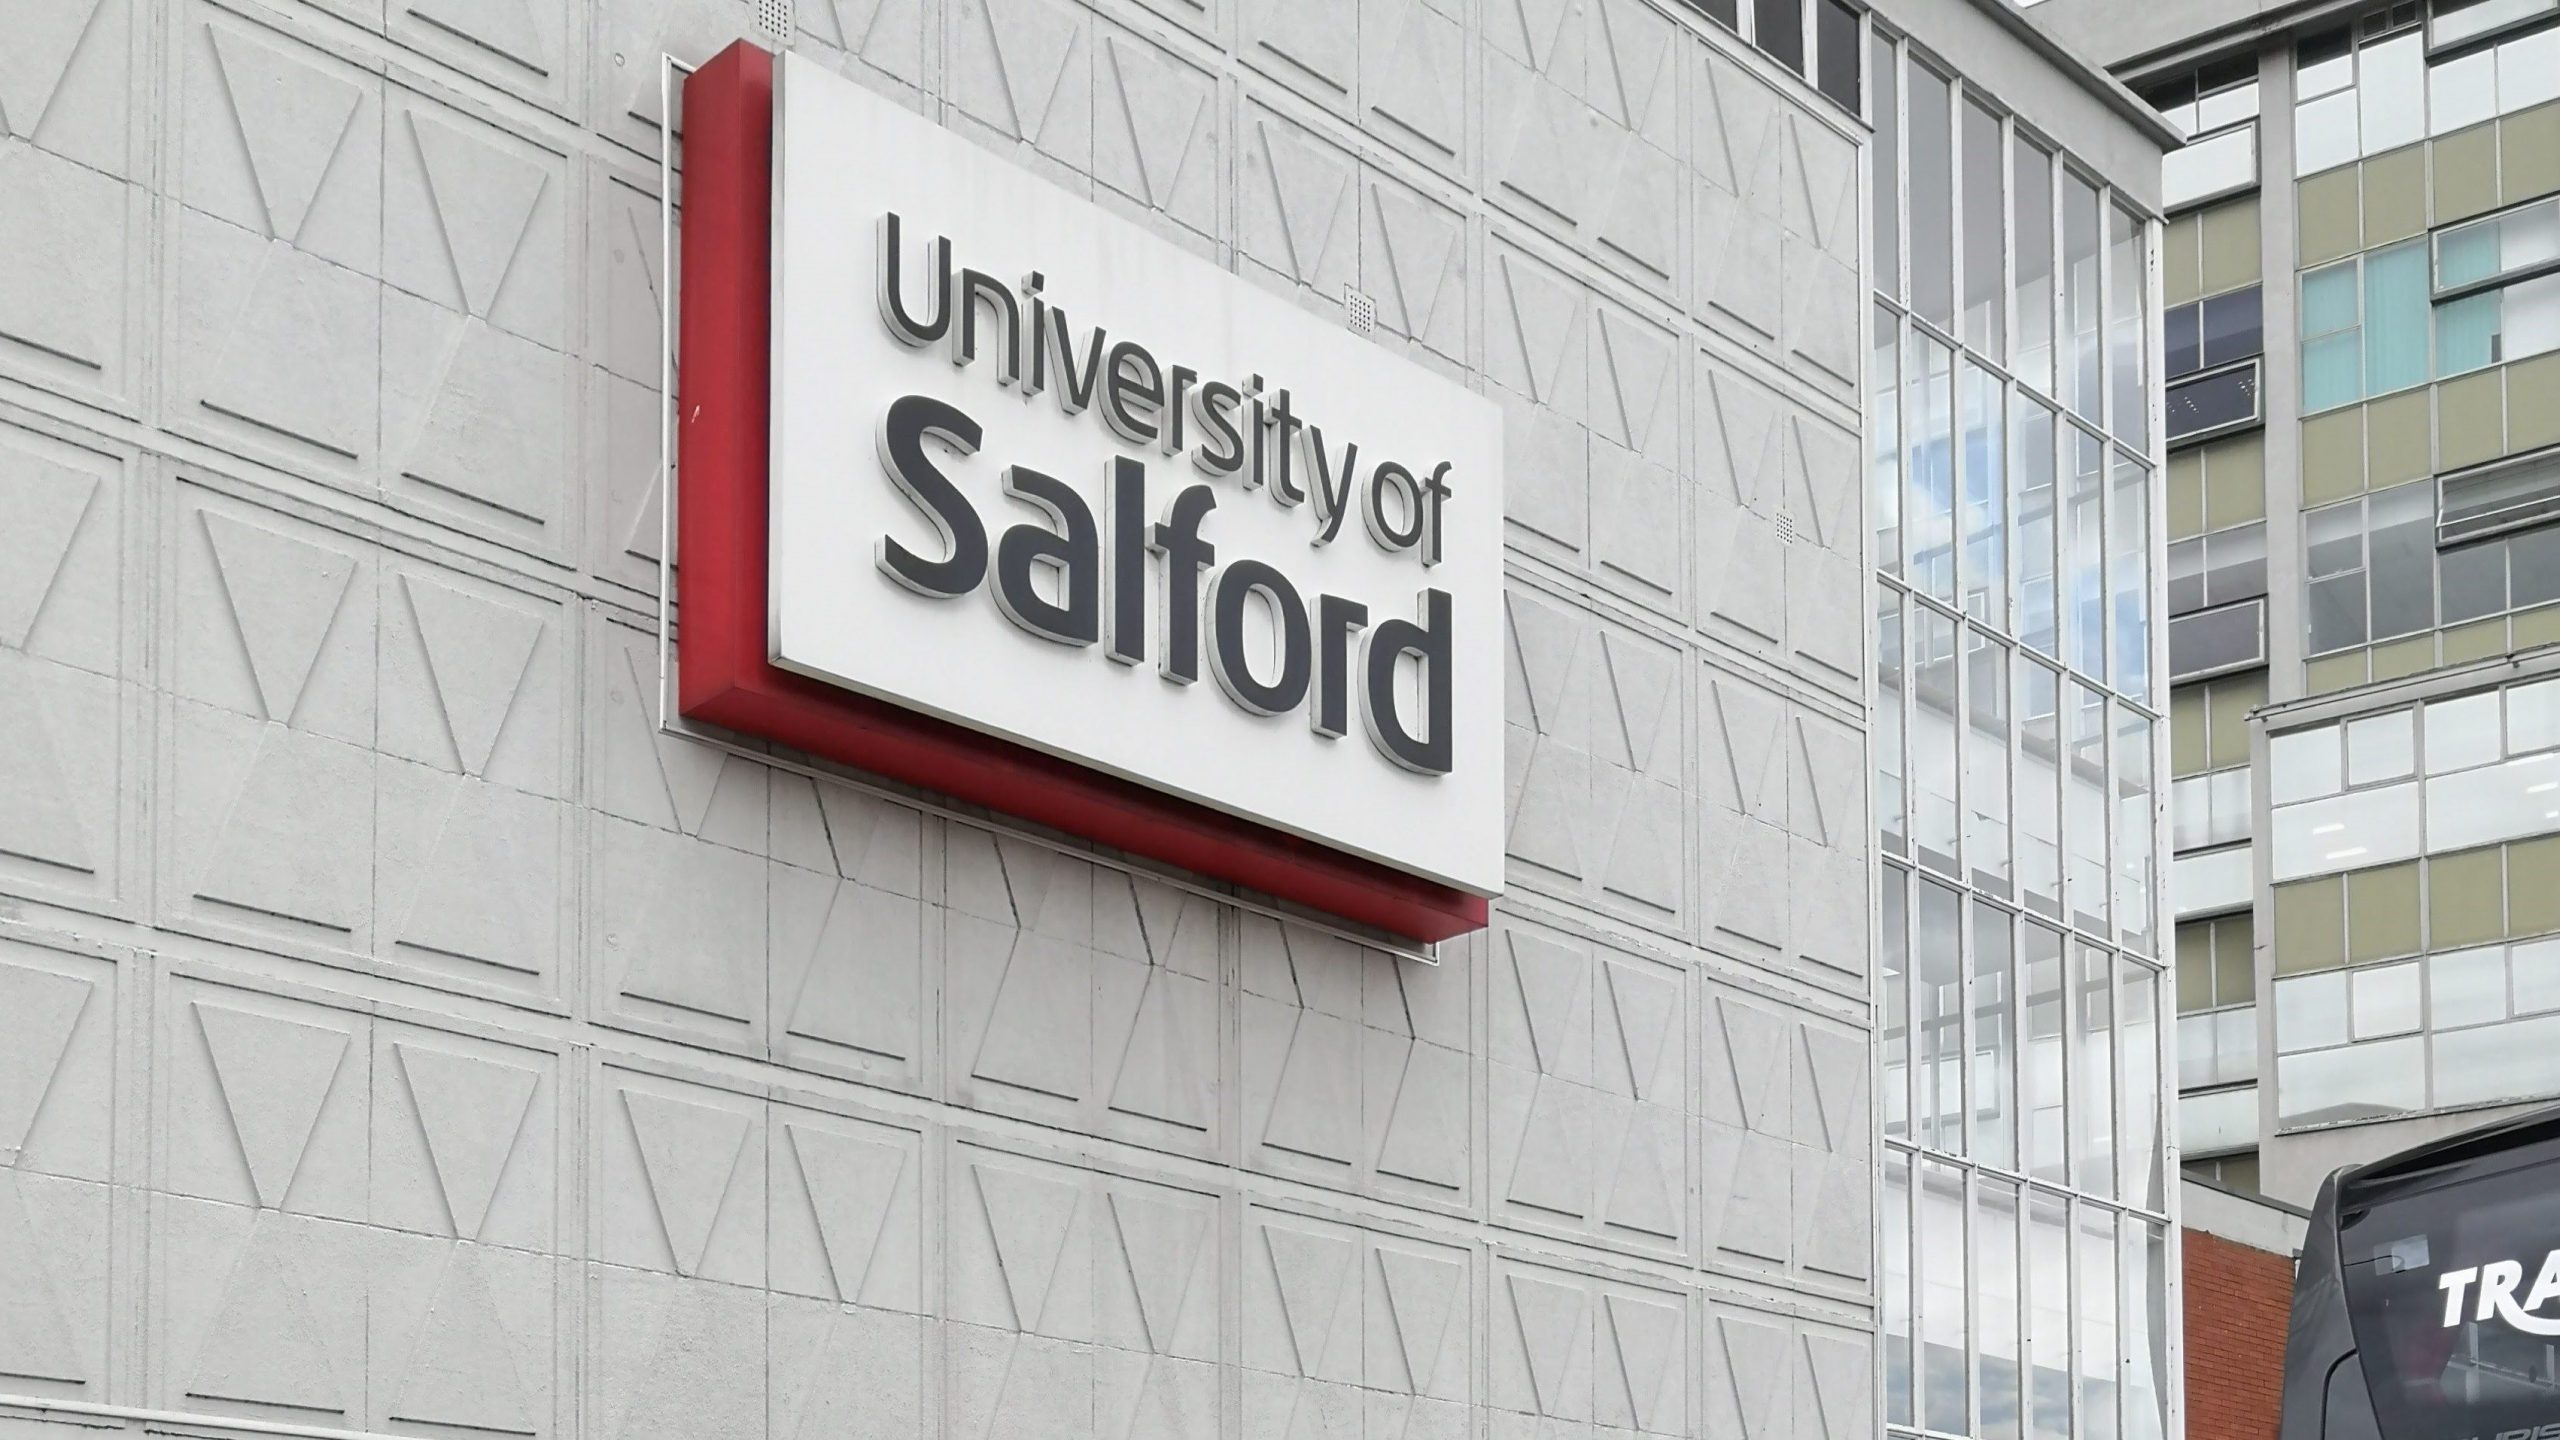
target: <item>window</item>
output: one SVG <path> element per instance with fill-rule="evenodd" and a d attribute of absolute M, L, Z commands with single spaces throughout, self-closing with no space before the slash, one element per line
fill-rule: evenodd
<path fill-rule="evenodd" d="M 2147 228 L 2140 217 L 2120 207 L 2110 206 L 2107 215 L 2108 232 L 2107 369 L 2111 389 L 2110 432 L 2135 448 L 2146 447 L 2151 427 L 2145 383 L 2148 355 L 2144 325 L 2151 312 L 2147 300 Z"/>
<path fill-rule="evenodd" d="M 1959 737 L 1962 698 L 1957 689 L 1957 650 L 1959 623 L 1926 605 L 1912 604 L 1909 634 L 1913 704 L 1908 739 L 1911 751 L 1911 797 L 1915 853 L 1926 866 L 1956 876 L 1961 816 L 1958 800 Z"/>
<path fill-rule="evenodd" d="M 2151 473 L 2121 451 L 2112 451 L 2114 474 L 2107 516 L 2110 535 L 2108 571 L 2113 590 L 2112 616 L 2116 654 L 2113 672 L 2117 691 L 2147 705 L 2150 700 L 2152 632 L 2150 551 Z"/>
<path fill-rule="evenodd" d="M 2173 850 L 2182 852 L 2247 842 L 2252 830 L 2249 715 L 2266 702 L 2266 676 L 2257 674 L 2183 686 L 2174 693 L 2171 706 Z"/>
<path fill-rule="evenodd" d="M 1690 0 L 1690 2 L 1718 23 L 1738 34 L 1741 29 L 1741 19 L 1738 7 L 1739 0 Z"/>
<path fill-rule="evenodd" d="M 2179 1083 L 2182 1091 L 2256 1082 L 2258 1075 L 2256 980 L 2251 916 L 2242 914 L 2181 924 L 2178 929 L 2176 978 L 2179 1013 Z"/>
<path fill-rule="evenodd" d="M 2255 285 L 2169 309 L 2163 314 L 2163 335 L 2167 378 L 2173 382 L 2196 373 L 2261 355 L 2263 348 L 2263 317 L 2262 286 Z"/>
<path fill-rule="evenodd" d="M 2014 232 L 2015 312 L 2017 336 L 2016 371 L 2021 382 L 2049 394 L 2053 391 L 2055 277 L 2054 273 L 2055 231 L 2053 184 L 2054 157 L 2021 136 L 2012 135 L 2012 220 Z"/>
<path fill-rule="evenodd" d="M 2267 663 L 2265 601 L 2253 600 L 2237 605 L 2173 617 L 2168 624 L 2170 679 L 2176 683 Z"/>
<path fill-rule="evenodd" d="M 2434 235 L 2433 278 L 2438 371 L 2449 376 L 2560 348 L 2560 202 L 2550 200 L 2442 231 Z"/>
<path fill-rule="evenodd" d="M 2560 517 L 2560 450 L 2545 451 L 2439 477 L 2438 544 L 2448 546 L 2535 526 Z"/>
<path fill-rule="evenodd" d="M 1870 460 L 1870 501 L 1874 519 L 1877 568 L 1885 575 L 1899 577 L 1903 574 L 1901 522 L 1900 351 L 1900 318 L 1889 308 L 1879 304 L 1873 312 L 1867 412 L 1872 444 Z"/>
<path fill-rule="evenodd" d="M 2560 602 L 2560 527 L 2547 522 L 2560 513 L 2560 452 L 2398 486 L 2305 514 L 2308 654 L 2319 655 Z"/>
<path fill-rule="evenodd" d="M 1900 227 L 1901 217 L 1900 173 L 1901 167 L 1899 72 L 1893 41 L 1883 31 L 1875 31 L 1870 40 L 1873 81 L 1869 119 L 1875 130 L 1870 148 L 1871 162 L 1872 273 L 1876 289 L 1890 299 L 1902 296 Z"/>
<path fill-rule="evenodd" d="M 2546 23 L 2560 13 L 2555 0 L 2478 0 L 2469 4 L 2439 3 L 2429 25 L 2429 132 L 2440 136 L 2560 97 L 2560 31 Z"/>
<path fill-rule="evenodd" d="M 2173 544 L 2168 551 L 2168 612 L 2174 616 L 2266 595 L 2266 523 L 2255 522 Z"/>
<path fill-rule="evenodd" d="M 2003 458 L 2005 441 L 2004 388 L 1996 376 L 1967 359 L 1961 371 L 1964 468 L 1961 522 L 1964 534 L 1963 577 L 1965 611 L 1972 619 L 1999 629 L 2007 629 L 2008 569 L 2005 552 L 2005 505 L 2007 478 Z"/>
<path fill-rule="evenodd" d="M 2154 107 L 2182 127 L 2189 138 L 2185 146 L 2163 157 L 2163 209 L 2174 211 L 2258 185 L 2258 121 L 2260 109 L 2257 56 L 2248 53 L 2229 57 L 2155 88 L 2149 98 Z"/>
<path fill-rule="evenodd" d="M 2421 244 L 2413 243 L 2375 251 L 2363 256 L 2365 394 L 2378 395 L 2424 383 L 2429 377 L 2429 295 L 2425 253 Z"/>
<path fill-rule="evenodd" d="M 2296 174 L 2309 175 L 2560 98 L 2560 0 L 2442 0 L 2422 30 L 2419 4 L 2403 3 L 2367 16 L 2360 24 L 2305 38 L 2297 48 Z"/>
<path fill-rule="evenodd" d="M 2431 292 L 2425 241 L 2412 241 L 2306 272 L 2301 281 L 2301 329 L 2305 412 L 2327 409 L 2423 383 L 2430 377 Z"/>
<path fill-rule="evenodd" d="M 1903 423 L 1907 427 L 1909 500 L 1904 513 L 1906 562 L 1914 588 L 1949 605 L 1958 602 L 1956 536 L 1956 417 L 1953 390 L 1953 351 L 1915 327 L 1909 332 Z"/>
<path fill-rule="evenodd" d="M 1963 169 L 1963 339 L 1966 346 L 1996 363 L 2005 357 L 2007 279 L 2004 263 L 2005 198 L 2002 184 L 2006 168 L 2001 118 L 1968 97 L 1961 120 L 1960 146 Z"/>
<path fill-rule="evenodd" d="M 2172 445 L 2202 441 L 2258 424 L 2263 419 L 2260 406 L 2260 363 L 2252 359 L 2219 371 L 2168 384 L 2165 397 L 2167 438 Z"/>
<path fill-rule="evenodd" d="M 2435 485 L 2423 481 L 2390 488 L 2356 500 L 2309 512 L 2305 517 L 2308 653 L 2318 655 L 2428 631 L 2438 623 L 2435 527 Z"/>
<path fill-rule="evenodd" d="M 1816 87 L 1821 93 L 1854 115 L 1859 112 L 1861 45 L 1859 12 L 1843 0 L 1818 0 L 1815 11 L 1816 45 Z"/>
<path fill-rule="evenodd" d="M 1755 0 L 1752 38 L 1754 45 L 1780 64 L 1800 75 L 1805 73 L 1805 29 L 1804 0 Z"/>
<path fill-rule="evenodd" d="M 2437 0 L 2427 31 L 2430 49 L 2440 50 L 2457 47 L 2544 16 L 2560 15 L 2560 0 Z"/>
<path fill-rule="evenodd" d="M 2179 920 L 2250 906 L 2252 890 L 2251 851 L 2247 846 L 2178 856 L 2173 865 L 2172 891 Z"/>
<path fill-rule="evenodd" d="M 2156 953 L 2155 898 L 2157 894 L 2157 854 L 2154 812 L 2154 721 L 2120 702 L 2115 708 L 2114 775 L 2116 811 L 2114 907 L 2121 941 L 2127 950 L 2145 957 Z"/>
<path fill-rule="evenodd" d="M 2173 848 L 2181 853 L 2248 841 L 2251 831 L 2250 771 L 2244 766 L 2185 776 L 2172 783 Z"/>
<path fill-rule="evenodd" d="M 2060 659 L 2056 581 L 2057 561 L 2056 416 L 2048 407 L 2022 395 L 2011 416 L 2015 431 L 2010 451 L 2011 512 L 2013 517 L 2016 557 L 2012 571 L 2017 634 L 2022 643 L 2050 658 Z"/>
<path fill-rule="evenodd" d="M 1879 843 L 1888 854 L 1906 854 L 1908 833 L 1907 761 L 1904 743 L 1903 613 L 1906 601 L 1899 591 L 1888 585 L 1878 585 L 1875 631 L 1877 706 L 1874 746 L 1877 770 L 1875 788 Z"/>
<path fill-rule="evenodd" d="M 2184 923 L 2177 930 L 2177 991 L 2179 1014 L 2188 1015 L 2256 1004 L 2253 920 L 2247 913 L 2213 920 Z M 2255 1040 L 2253 1032 L 2248 1047 L 2254 1065 Z M 2231 1075 L 2223 1079 L 2244 1079 L 2249 1075 Z"/>
<path fill-rule="evenodd" d="M 1949 335 L 1955 333 L 1953 197 L 1954 169 L 1950 82 L 1916 63 L 1907 69 L 1908 89 L 1909 297 L 1913 313 Z"/>
<path fill-rule="evenodd" d="M 2164 315 L 2164 347 L 2168 385 L 2166 398 L 2167 438 L 2173 444 L 2210 438 L 2260 421 L 2260 368 L 2254 359 L 2263 352 L 2263 288 L 2253 286 L 2169 309 Z"/>
<path fill-rule="evenodd" d="M 2108 676 L 2105 637 L 2106 592 L 2103 573 L 2104 539 L 2102 516 L 2106 446 L 2095 437 L 2073 427 L 2065 440 L 2071 451 L 2062 530 L 2063 598 L 2068 610 L 2068 658 L 2074 669 L 2102 681 Z"/>
<path fill-rule="evenodd" d="M 2422 848 L 2418 786 L 2413 781 L 2369 790 L 2352 790 L 2325 799 L 2277 808 L 2271 820 L 2272 879 L 2278 883 L 2306 876 L 2361 868 L 2413 858 Z"/>
<path fill-rule="evenodd" d="M 2100 281 L 2101 237 L 2100 203 L 2095 188 L 2075 174 L 2065 172 L 2062 189 L 2063 241 L 2063 400 L 2075 414 L 2096 424 L 2101 418 L 2102 287 Z"/>
<path fill-rule="evenodd" d="M 2269 743 L 2275 881 L 2389 863 L 2421 853 L 2440 855 L 2560 831 L 2560 679 L 2543 679 L 2275 735 Z"/>
<path fill-rule="evenodd" d="M 2356 260 L 2352 259 L 2303 273 L 2300 302 L 2303 404 L 2306 414 L 2346 405 L 2363 398 L 2362 319 Z"/>
<path fill-rule="evenodd" d="M 2305 38 L 2297 48 L 2296 173 L 2305 176 L 2424 139 L 2427 129 L 2425 40 L 2417 26 L 2419 6 L 2407 4 L 2369 16 L 2353 32 L 2345 28 Z"/>
<path fill-rule="evenodd" d="M 2011 683 L 2009 649 L 1968 628 L 1967 695 L 1964 752 L 1965 850 L 1974 889 L 2008 900 L 2014 874 L 2010 836 L 2010 730 Z"/>

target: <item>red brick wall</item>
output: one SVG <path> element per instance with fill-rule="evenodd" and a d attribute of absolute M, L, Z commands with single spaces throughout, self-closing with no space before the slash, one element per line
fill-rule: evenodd
<path fill-rule="evenodd" d="M 2291 1256 L 2265 1252 L 2188 1228 L 2182 1232 L 2187 1440 L 2272 1440 L 2277 1432 L 2293 1276 Z"/>

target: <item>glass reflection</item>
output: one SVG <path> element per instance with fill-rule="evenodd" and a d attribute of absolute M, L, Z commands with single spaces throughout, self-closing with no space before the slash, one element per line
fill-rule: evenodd
<path fill-rule="evenodd" d="M 1964 1105 L 1963 979 L 1960 947 L 1962 912 L 1956 891 L 1924 879 L 1918 886 L 1912 929 L 1912 1023 L 1918 1057 L 1917 1140 L 1926 1147 L 1951 1155 L 1965 1154 Z"/>
<path fill-rule="evenodd" d="M 2007 911 L 1977 899 L 1973 906 L 1970 1000 L 1974 1062 L 1971 1079 L 1974 1152 L 1983 1164 L 2012 1170 L 2018 1167 L 2017 1107 L 2018 1069 L 2017 1021 L 2013 1005 L 2016 976 L 2012 919 Z"/>
<path fill-rule="evenodd" d="M 2031 921 L 2024 925 L 2025 1067 L 2028 1171 L 2035 1178 L 2065 1185 L 2072 1179 L 2067 1149 L 2069 1076 L 2064 944 L 2061 934 Z"/>
<path fill-rule="evenodd" d="M 1921 1335 L 1923 1358 L 1921 1382 L 1922 1424 L 1929 1429 L 1960 1436 L 1969 1430 L 1968 1301 L 1971 1289 L 1967 1258 L 1965 1171 L 1957 1166 L 1922 1161 L 1918 1197 L 1921 1221 L 1917 1262 L 1920 1273 Z"/>
<path fill-rule="evenodd" d="M 2016 1183 L 1986 1175 L 1978 1178 L 1975 1235 L 1975 1288 L 1979 1317 L 1977 1326 L 1979 1430 L 1973 1432 L 1983 1440 L 2017 1440 L 2022 1433 L 2020 1238 L 2019 1190 Z"/>
<path fill-rule="evenodd" d="M 2008 627 L 2009 578 L 2005 550 L 2005 502 L 2008 479 L 2003 466 L 2005 427 L 2002 386 L 1996 376 L 1969 361 L 1963 367 L 1964 548 L 1962 577 L 1965 613 L 1977 621 L 2002 630 Z"/>
<path fill-rule="evenodd" d="M 1958 798 L 1960 692 L 1958 686 L 1957 622 L 1924 604 L 1912 604 L 1911 679 L 1914 697 L 1908 738 L 1912 762 L 1914 842 L 1920 862 L 1949 875 L 1957 875 L 1960 817 Z"/>
<path fill-rule="evenodd" d="M 1967 821 L 1964 842 L 1974 888 L 2006 899 L 2011 893 L 2009 709 L 2011 694 L 2008 649 L 1969 629 L 1964 789 Z"/>
<path fill-rule="evenodd" d="M 2064 1196 L 2033 1188 L 2028 1192 L 2024 1249 L 2027 1292 L 2028 1350 L 2032 1380 L 2027 1397 L 2027 1433 L 2031 1440 L 2068 1440 L 2071 1434 L 2072 1376 L 2071 1320 L 2072 1315 L 2070 1203 Z"/>
<path fill-rule="evenodd" d="M 2056 577 L 2059 533 L 2056 475 L 2056 417 L 2048 406 L 2023 397 L 2013 413 L 2015 432 L 2010 451 L 2015 560 L 2013 593 L 2018 638 L 2024 645 L 2057 660 L 2061 658 Z"/>
<path fill-rule="evenodd" d="M 2115 1440 L 2118 1396 L 2117 1219 L 2115 1213 L 2082 1204 L 2078 1218 L 2078 1251 L 2076 1268 L 2078 1335 L 2076 1372 L 2079 1384 L 2080 1440 Z"/>
<path fill-rule="evenodd" d="M 2084 944 L 2079 947 L 2077 982 L 2073 989 L 2075 1037 L 2077 1041 L 2076 1176 L 2079 1190 L 2110 1199 L 2116 1193 L 2114 1144 L 2115 1044 L 2113 979 L 2114 957 L 2104 950 Z"/>

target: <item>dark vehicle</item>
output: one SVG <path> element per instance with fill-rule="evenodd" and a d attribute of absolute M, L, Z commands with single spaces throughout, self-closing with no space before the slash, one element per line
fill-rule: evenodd
<path fill-rule="evenodd" d="M 2560 1107 L 2477 1129 L 2336 1174 L 2324 1185 L 2310 1218 L 2295 1291 L 2287 1350 L 2280 1440 L 2560 1440 Z"/>

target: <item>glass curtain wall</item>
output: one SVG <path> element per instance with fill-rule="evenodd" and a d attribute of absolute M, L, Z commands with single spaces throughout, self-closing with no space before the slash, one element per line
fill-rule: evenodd
<path fill-rule="evenodd" d="M 2169 1424 L 2165 1075 L 2169 1059 L 2159 873 L 2168 756 L 2162 715 L 2157 420 L 2153 412 L 2155 221 L 1957 72 L 1877 27 L 1871 42 L 1873 304 L 1867 394 L 1869 493 L 1877 543 L 1876 747 L 1881 886 L 1887 1426 L 1892 1434 L 2048 1440 L 2164 1440 Z"/>

